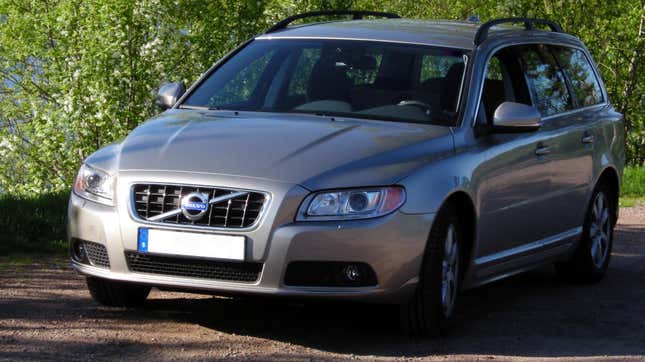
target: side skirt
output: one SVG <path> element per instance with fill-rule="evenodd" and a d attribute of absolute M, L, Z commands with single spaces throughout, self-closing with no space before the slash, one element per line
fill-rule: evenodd
<path fill-rule="evenodd" d="M 473 261 L 469 275 L 469 280 L 465 281 L 462 289 L 467 289 L 495 281 L 533 269 L 554 261 L 571 251 L 576 244 L 582 232 L 582 227 L 577 227 L 552 236 L 510 249 L 477 258 Z"/>

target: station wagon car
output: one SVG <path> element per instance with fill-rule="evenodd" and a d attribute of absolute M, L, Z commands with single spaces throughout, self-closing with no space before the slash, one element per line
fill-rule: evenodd
<path fill-rule="evenodd" d="M 240 46 L 215 64 L 188 90 L 179 82 L 161 87 L 157 102 L 166 111 L 137 127 L 122 141 L 97 150 L 81 166 L 69 203 L 68 228 L 72 267 L 87 277 L 87 285 L 95 301 L 109 306 L 131 306 L 143 303 L 152 287 L 231 295 L 253 295 L 356 300 L 400 305 L 402 323 L 412 335 L 437 335 L 448 329 L 459 292 L 547 264 L 554 264 L 561 278 L 575 282 L 598 282 L 607 271 L 618 212 L 619 185 L 625 160 L 623 118 L 610 103 L 600 75 L 585 44 L 552 21 L 526 18 L 499 19 L 488 22 L 403 20 L 395 14 L 354 11 L 304 13 L 288 18 Z M 319 16 L 351 16 L 349 20 L 292 23 Z"/>

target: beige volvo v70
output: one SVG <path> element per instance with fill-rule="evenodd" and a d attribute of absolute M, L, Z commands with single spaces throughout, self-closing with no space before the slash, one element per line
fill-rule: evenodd
<path fill-rule="evenodd" d="M 624 157 L 623 117 L 612 107 L 597 69 L 585 45 L 552 21 L 525 18 L 499 19 L 487 23 L 407 20 L 393 14 L 349 11 L 304 13 L 287 19 L 245 43 L 215 64 L 187 92 L 182 84 L 170 83 L 161 88 L 157 103 L 167 110 L 133 130 L 124 140 L 98 150 L 81 166 L 69 204 L 69 241 L 73 267 L 84 276 L 94 300 L 109 306 L 130 306 L 143 303 L 152 287 L 212 293 L 343 299 L 400 304 L 404 325 L 414 334 L 435 335 L 444 331 L 452 318 L 459 292 L 551 262 L 564 279 L 580 282 L 600 281 L 609 264 Z M 349 20 L 290 25 L 293 21 L 318 16 L 354 16 Z"/>

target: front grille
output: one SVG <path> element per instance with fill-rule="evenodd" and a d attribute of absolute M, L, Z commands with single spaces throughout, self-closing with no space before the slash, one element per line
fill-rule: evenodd
<path fill-rule="evenodd" d="M 109 257 L 105 246 L 101 244 L 87 241 L 82 241 L 82 245 L 89 261 L 93 266 L 108 268 L 110 267 Z"/>
<path fill-rule="evenodd" d="M 181 213 L 158 222 L 170 224 L 189 225 L 223 228 L 247 228 L 255 224 L 258 219 L 266 201 L 265 194 L 258 192 L 249 192 L 249 193 L 224 202 L 210 205 L 208 210 L 202 218 L 194 221 L 187 218 Z M 133 186 L 134 211 L 139 218 L 146 219 L 179 208 L 182 197 L 194 192 L 206 194 L 209 199 L 233 193 L 240 190 L 208 187 L 150 184 L 138 184 Z"/>
<path fill-rule="evenodd" d="M 125 252 L 126 258 L 130 271 L 145 273 L 197 278 L 244 282 L 255 282 L 258 278 L 262 267 L 262 263 L 242 262 L 244 263 L 229 262 L 162 256 L 138 253 L 134 252 Z"/>

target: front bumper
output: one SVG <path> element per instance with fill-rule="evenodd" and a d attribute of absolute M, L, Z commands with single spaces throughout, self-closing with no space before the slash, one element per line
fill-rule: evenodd
<path fill-rule="evenodd" d="M 297 187 L 281 192 L 273 192 L 272 204 L 257 230 L 237 233 L 233 230 L 212 232 L 246 236 L 251 241 L 245 260 L 264 263 L 257 281 L 250 283 L 132 272 L 127 265 L 125 251 L 136 251 L 136 233 L 139 227 L 157 227 L 135 221 L 126 210 L 126 206 L 108 207 L 91 202 L 72 194 L 69 204 L 68 239 L 81 239 L 105 245 L 110 261 L 109 269 L 88 265 L 72 260 L 72 267 L 81 274 L 119 281 L 146 284 L 159 287 L 176 288 L 224 294 L 256 294 L 278 296 L 335 298 L 391 303 L 398 303 L 411 297 L 417 283 L 427 237 L 435 214 L 411 215 L 398 212 L 378 219 L 335 222 L 294 222 L 282 214 L 286 203 L 294 214 L 299 202 L 307 194 Z M 293 261 L 337 261 L 366 263 L 375 271 L 378 285 L 367 287 L 306 287 L 285 285 L 284 278 L 287 265 Z M 172 230 L 189 231 L 181 227 L 163 227 Z"/>

